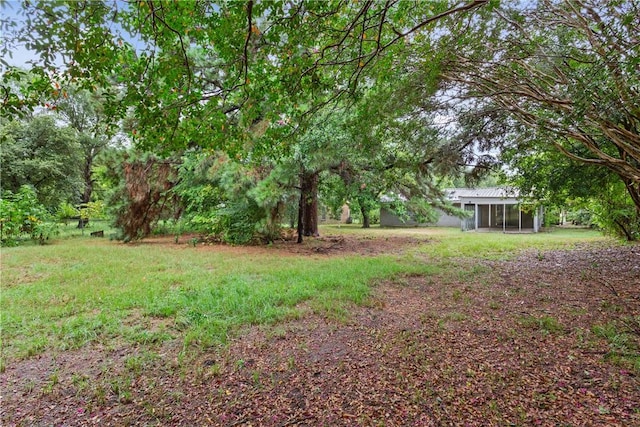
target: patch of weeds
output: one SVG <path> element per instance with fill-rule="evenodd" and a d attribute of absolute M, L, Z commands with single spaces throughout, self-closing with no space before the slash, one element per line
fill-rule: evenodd
<path fill-rule="evenodd" d="M 438 322 L 438 317 L 436 314 L 429 312 L 425 312 L 427 313 L 423 313 L 419 314 L 419 319 L 421 324 L 424 325 L 431 325 Z"/>
<path fill-rule="evenodd" d="M 456 312 L 452 312 L 445 315 L 443 319 L 447 321 L 451 321 L 458 322 L 463 321 L 467 319 L 467 317 L 464 313 Z"/>
<path fill-rule="evenodd" d="M 584 316 L 582 315 L 588 314 L 588 310 L 584 308 L 580 307 L 576 307 L 569 309 L 568 313 L 577 316 Z"/>
<path fill-rule="evenodd" d="M 489 308 L 493 310 L 498 310 L 501 308 L 501 304 L 499 302 L 495 301 L 490 301 L 489 304 Z"/>
<path fill-rule="evenodd" d="M 119 320 L 114 316 L 102 313 L 94 317 L 81 315 L 76 317 L 70 317 L 63 321 L 56 332 L 60 341 L 60 349 L 65 350 L 79 348 L 89 343 L 98 341 L 105 336 L 114 335 L 119 328 Z"/>
<path fill-rule="evenodd" d="M 106 396 L 107 394 L 107 390 L 105 386 L 101 383 L 98 383 L 95 387 L 93 391 L 93 397 L 96 402 L 98 406 L 103 406 L 105 405 L 107 400 Z"/>
<path fill-rule="evenodd" d="M 623 307 L 620 306 L 609 301 L 603 300 L 600 305 L 603 310 L 613 313 L 620 313 L 623 311 Z"/>
<path fill-rule="evenodd" d="M 543 393 L 534 392 L 533 397 L 535 404 L 541 409 L 547 409 L 552 406 L 552 405 L 557 399 L 557 397 L 553 392 Z"/>
<path fill-rule="evenodd" d="M 167 332 L 163 331 L 155 331 L 143 330 L 133 332 L 129 339 L 133 342 L 143 345 L 157 344 L 173 339 L 173 336 Z"/>
<path fill-rule="evenodd" d="M 276 326 L 278 327 L 273 327 L 268 330 L 265 336 L 269 339 L 282 339 L 286 338 L 287 333 L 287 329 L 286 328 L 281 326 Z"/>
<path fill-rule="evenodd" d="M 130 403 L 132 400 L 131 384 L 132 380 L 130 377 L 124 376 L 126 377 L 118 377 L 111 379 L 110 384 L 110 388 L 112 393 L 117 397 L 119 402 L 125 404 Z"/>
<path fill-rule="evenodd" d="M 18 346 L 23 348 L 18 351 L 19 357 L 26 358 L 30 358 L 36 355 L 40 354 L 47 348 L 49 344 L 46 337 L 42 336 L 34 335 L 29 342 L 24 343 L 24 346 Z"/>
<path fill-rule="evenodd" d="M 167 303 L 163 304 L 154 305 L 150 307 L 145 311 L 145 315 L 152 317 L 161 318 L 167 318 L 173 316 L 177 313 L 178 308 L 176 304 Z"/>
<path fill-rule="evenodd" d="M 135 375 L 140 375 L 142 372 L 144 364 L 140 356 L 127 356 L 124 361 L 125 368 L 130 372 Z"/>
<path fill-rule="evenodd" d="M 290 370 L 294 369 L 296 365 L 296 362 L 295 357 L 291 356 L 289 356 L 287 360 L 287 368 Z"/>
<path fill-rule="evenodd" d="M 460 302 L 458 301 L 462 298 L 462 294 L 460 290 L 459 289 L 455 289 L 452 294 L 452 299 L 456 302 Z"/>
<path fill-rule="evenodd" d="M 592 340 L 592 336 L 591 331 L 581 328 L 577 328 L 573 330 L 574 337 L 575 335 L 576 344 L 578 348 L 592 348 L 594 344 Z"/>
<path fill-rule="evenodd" d="M 258 370 L 253 370 L 251 373 L 252 380 L 256 388 L 260 388 L 262 387 L 261 378 L 261 372 Z"/>
<path fill-rule="evenodd" d="M 350 314 L 348 309 L 343 302 L 329 298 L 327 299 L 316 299 L 311 302 L 311 306 L 314 314 L 319 314 L 341 323 L 345 323 L 348 319 Z"/>
<path fill-rule="evenodd" d="M 35 388 L 35 381 L 32 379 L 30 379 L 26 381 L 23 387 L 23 394 L 28 395 L 26 394 L 31 394 Z"/>
<path fill-rule="evenodd" d="M 124 359 L 124 365 L 127 370 L 133 374 L 137 376 L 141 375 L 144 369 L 151 364 L 158 358 L 157 354 L 149 351 L 145 351 L 138 355 L 129 356 Z"/>
<path fill-rule="evenodd" d="M 488 272 L 488 268 L 486 266 L 475 264 L 470 268 L 457 271 L 456 275 L 458 280 L 463 283 L 470 282 L 476 280 L 478 277 L 483 275 Z"/>
<path fill-rule="evenodd" d="M 467 319 L 467 317 L 465 314 L 457 312 L 453 312 L 445 315 L 442 318 L 438 320 L 437 325 L 437 329 L 441 331 L 443 331 L 446 327 L 447 322 L 458 322 L 463 321 Z"/>
<path fill-rule="evenodd" d="M 82 393 L 88 388 L 89 384 L 89 379 L 87 376 L 75 373 L 74 372 L 71 379 L 73 384 L 77 391 L 77 395 Z"/>
<path fill-rule="evenodd" d="M 520 318 L 519 322 L 523 327 L 531 329 L 536 329 L 546 334 L 550 334 L 561 333 L 564 329 L 562 325 L 554 317 L 546 315 L 540 317 L 536 317 L 531 315 L 527 315 Z"/>
<path fill-rule="evenodd" d="M 634 321 L 628 319 L 635 319 L 635 323 L 640 321 L 637 316 L 633 318 L 624 319 L 622 325 L 613 322 L 603 325 L 597 325 L 592 328 L 592 332 L 597 336 L 603 338 L 607 341 L 610 350 L 604 357 L 615 365 L 626 367 L 634 370 L 640 373 L 640 348 L 639 337 L 634 330 L 629 328 L 624 322 Z"/>
<path fill-rule="evenodd" d="M 236 369 L 239 370 L 243 369 L 245 365 L 245 363 L 244 359 L 238 359 L 235 364 L 236 365 Z"/>
<path fill-rule="evenodd" d="M 52 393 L 55 386 L 59 384 L 59 374 L 57 370 L 57 369 L 53 371 L 49 377 L 49 379 L 43 388 L 43 393 L 46 394 L 50 394 Z"/>
<path fill-rule="evenodd" d="M 218 377 L 222 375 L 222 365 L 219 363 L 215 362 L 209 366 L 209 374 L 214 377 Z"/>

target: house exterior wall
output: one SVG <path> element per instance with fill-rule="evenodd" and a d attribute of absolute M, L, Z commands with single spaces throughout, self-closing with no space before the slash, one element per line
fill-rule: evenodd
<path fill-rule="evenodd" d="M 381 207 L 380 224 L 383 227 L 401 227 L 434 226 L 461 227 L 462 230 L 475 230 L 480 228 L 489 229 L 501 229 L 505 231 L 539 231 L 543 222 L 543 211 L 541 207 L 531 212 L 521 211 L 520 206 L 520 200 L 514 196 L 514 192 L 502 191 L 499 187 L 490 189 L 456 189 L 449 192 L 449 196 L 454 205 L 472 213 L 470 218 L 462 219 L 447 214 L 439 210 L 441 218 L 434 224 L 420 224 L 410 219 L 403 221 L 388 209 Z"/>
<path fill-rule="evenodd" d="M 436 210 L 441 213 L 439 220 L 434 224 L 435 226 L 448 227 L 460 227 L 461 225 L 461 219 L 455 216 L 449 215 L 444 212 L 440 210 Z"/>
<path fill-rule="evenodd" d="M 381 206 L 380 213 L 380 227 L 412 227 L 425 226 L 428 224 L 421 224 L 412 219 L 408 219 L 404 221 L 395 214 L 386 208 Z"/>

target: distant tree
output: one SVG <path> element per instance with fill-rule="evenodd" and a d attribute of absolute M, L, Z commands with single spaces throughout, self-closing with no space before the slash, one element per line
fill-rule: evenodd
<path fill-rule="evenodd" d="M 55 209 L 62 202 L 76 199 L 82 187 L 79 164 L 81 164 L 79 144 L 74 134 L 69 128 L 58 126 L 53 116 L 46 115 L 37 115 L 20 121 L 4 122 L 0 127 L 0 139 L 1 143 L 0 158 L 1 165 L 0 172 L 2 189 L 17 193 L 24 184 L 35 188 L 39 202 L 51 210 Z"/>
<path fill-rule="evenodd" d="M 614 172 L 596 165 L 587 165 L 568 157 L 545 142 L 528 139 L 527 150 L 523 143 L 506 149 L 501 158 L 510 166 L 505 174 L 507 182 L 521 189 L 522 194 L 536 203 L 544 203 L 546 207 L 556 207 L 565 209 L 589 211 L 594 223 L 604 231 L 631 240 L 637 240 L 640 236 L 640 217 L 624 184 Z"/>
<path fill-rule="evenodd" d="M 82 160 L 82 175 L 84 183 L 84 189 L 81 196 L 80 203 L 87 203 L 91 201 L 95 180 L 93 174 L 93 166 L 97 157 L 111 142 L 111 137 L 119 127 L 117 123 L 113 123 L 111 118 L 107 117 L 103 104 L 105 102 L 98 94 L 83 90 L 68 90 L 64 94 L 56 104 L 56 110 L 64 122 L 77 133 L 77 140 L 81 150 Z"/>

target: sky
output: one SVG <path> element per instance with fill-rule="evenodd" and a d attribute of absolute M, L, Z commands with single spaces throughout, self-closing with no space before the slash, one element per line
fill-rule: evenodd
<path fill-rule="evenodd" d="M 6 35 L 11 35 L 7 30 L 6 21 L 18 23 L 18 28 L 20 28 L 20 24 L 24 22 L 25 18 L 22 6 L 22 0 L 0 0 L 0 20 L 2 23 L 0 26 L 0 45 L 4 44 Z M 25 48 L 24 44 L 20 45 L 12 46 L 11 55 L 2 58 L 11 66 L 28 67 L 28 62 L 37 59 L 37 55 L 32 51 Z M 120 32 L 124 39 L 138 49 L 143 50 L 145 46 L 141 41 L 124 32 Z M 125 8 L 127 4 L 119 0 L 115 0 L 115 4 L 120 8 Z M 56 65 L 60 67 L 64 65 L 61 58 Z M 0 71 L 5 67 L 0 66 Z M 117 24 L 114 24 L 117 30 Z"/>
<path fill-rule="evenodd" d="M 20 0 L 0 0 L 0 18 L 3 21 L 10 20 L 18 23 L 19 24 L 24 21 L 24 16 L 20 16 L 20 12 L 22 8 Z M 26 66 L 27 61 L 35 59 L 35 54 L 27 49 L 23 46 L 19 45 L 12 49 L 11 50 L 12 55 L 2 58 L 13 66 Z M 3 45 L 7 34 L 5 25 L 0 26 L 2 42 Z"/>

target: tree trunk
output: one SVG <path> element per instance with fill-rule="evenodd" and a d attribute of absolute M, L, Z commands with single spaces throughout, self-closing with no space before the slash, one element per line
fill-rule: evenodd
<path fill-rule="evenodd" d="M 303 172 L 301 176 L 301 196 L 299 210 L 299 222 L 298 227 L 299 235 L 298 239 L 301 239 L 300 235 L 309 236 L 319 236 L 318 227 L 318 200 L 317 196 L 318 190 L 319 172 Z"/>
<path fill-rule="evenodd" d="M 625 184 L 627 191 L 635 205 L 638 216 L 640 216 L 640 182 L 635 182 L 625 177 L 620 176 Z"/>
<path fill-rule="evenodd" d="M 370 228 L 370 223 L 369 212 L 365 207 L 361 206 L 360 209 L 363 220 L 363 223 L 362 228 Z"/>
<path fill-rule="evenodd" d="M 94 182 L 92 178 L 92 168 L 93 158 L 90 154 L 86 156 L 83 170 L 84 188 L 81 201 L 81 205 L 85 205 L 91 201 L 93 186 Z M 80 217 L 77 228 L 84 228 L 89 222 L 89 218 L 84 218 Z"/>
<path fill-rule="evenodd" d="M 301 190 L 300 194 L 299 205 L 298 209 L 297 230 L 298 237 L 297 238 L 297 243 L 303 243 L 303 221 L 304 199 L 304 194 Z"/>

